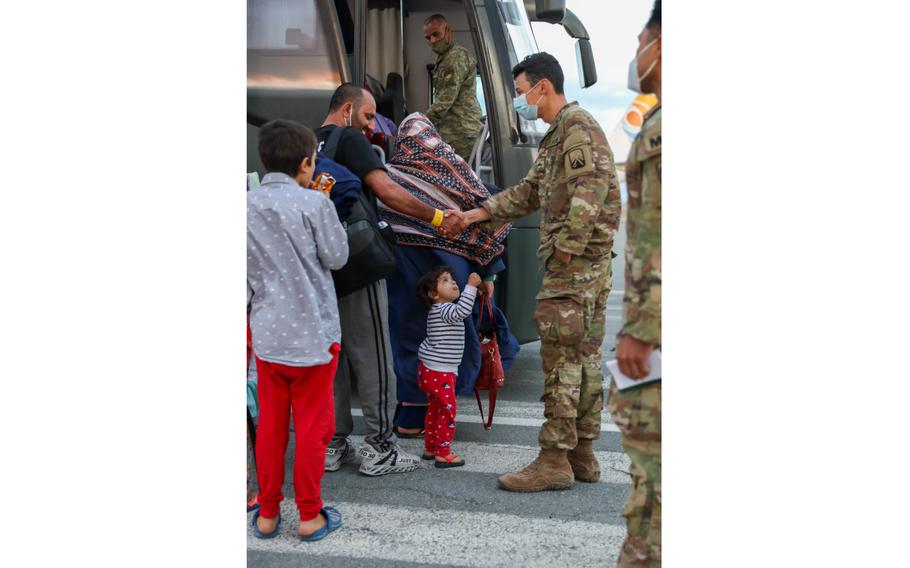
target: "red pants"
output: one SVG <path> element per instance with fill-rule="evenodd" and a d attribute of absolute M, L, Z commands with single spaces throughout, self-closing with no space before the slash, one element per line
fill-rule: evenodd
<path fill-rule="evenodd" d="M 333 356 L 332 361 L 324 365 L 308 367 L 295 367 L 272 363 L 257 358 L 259 412 L 256 441 L 256 460 L 260 493 L 260 516 L 271 519 L 279 516 L 285 472 L 285 457 L 289 436 L 290 411 L 293 407 L 295 439 L 296 446 L 293 470 L 295 497 L 301 520 L 308 520 L 317 516 L 322 506 L 320 483 L 324 472 L 326 448 L 332 437 L 335 425 L 333 393 L 333 381 L 338 362 L 339 344 L 333 344 L 330 350 Z"/>
<path fill-rule="evenodd" d="M 455 417 L 457 409 L 455 390 L 457 376 L 453 373 L 438 372 L 427 368 L 420 362 L 418 368 L 418 384 L 422 392 L 427 393 L 428 403 L 425 422 L 425 452 L 440 456 L 448 456 L 451 451 L 450 447 L 455 431 Z"/>

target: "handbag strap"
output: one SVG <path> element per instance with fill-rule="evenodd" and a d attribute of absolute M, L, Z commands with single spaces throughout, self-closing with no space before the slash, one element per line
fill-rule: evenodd
<path fill-rule="evenodd" d="M 492 304 L 492 300 L 489 294 L 486 293 L 486 288 L 484 285 L 479 291 L 479 296 L 483 299 L 483 304 L 480 311 L 478 323 L 478 329 L 484 320 L 484 314 L 486 313 L 489 321 L 493 327 L 495 335 L 495 321 L 493 315 Z"/>
<path fill-rule="evenodd" d="M 489 393 L 489 413 L 487 418 L 484 417 L 483 406 L 479 391 L 475 389 L 475 395 L 478 405 L 482 424 L 485 430 L 489 430 L 492 428 L 493 416 L 496 402 L 498 387 L 495 381 L 490 384 Z M 478 326 L 479 328 L 483 321 L 485 312 L 492 326 L 492 335 L 495 339 L 495 321 L 493 316 L 492 301 L 490 295 L 486 293 L 485 286 L 480 294 L 483 299 Z"/>
<path fill-rule="evenodd" d="M 488 418 L 484 418 L 483 406 L 479 391 L 475 389 L 475 394 L 479 409 L 482 424 L 485 430 L 491 430 L 492 427 L 493 417 L 498 389 L 493 385 L 489 390 L 489 401 L 490 405 Z"/>

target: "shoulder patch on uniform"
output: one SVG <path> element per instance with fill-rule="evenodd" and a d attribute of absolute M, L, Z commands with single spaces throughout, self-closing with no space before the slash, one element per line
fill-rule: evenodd
<path fill-rule="evenodd" d="M 585 154 L 581 148 L 573 148 L 569 153 L 569 161 L 572 169 L 579 169 L 585 166 L 587 162 L 586 161 Z"/>
<path fill-rule="evenodd" d="M 595 167 L 590 144 L 579 144 L 568 149 L 565 153 L 565 166 L 566 178 L 570 180 L 579 176 L 594 173 Z"/>

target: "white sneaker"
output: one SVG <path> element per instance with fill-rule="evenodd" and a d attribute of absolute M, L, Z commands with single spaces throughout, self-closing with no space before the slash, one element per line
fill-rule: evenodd
<path fill-rule="evenodd" d="M 339 470 L 343 463 L 349 463 L 357 460 L 354 448 L 350 440 L 346 438 L 344 445 L 340 448 L 327 447 L 325 459 L 325 470 L 330 472 Z"/>
<path fill-rule="evenodd" d="M 377 449 L 368 443 L 362 446 L 359 453 L 362 459 L 359 472 L 368 476 L 379 476 L 391 473 L 400 473 L 412 471 L 421 467 L 421 462 L 419 457 L 403 451 L 397 443 L 395 444 L 388 444 L 382 449 Z"/>

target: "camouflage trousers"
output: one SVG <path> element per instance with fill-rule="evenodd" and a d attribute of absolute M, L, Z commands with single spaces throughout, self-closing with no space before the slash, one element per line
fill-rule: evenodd
<path fill-rule="evenodd" d="M 451 131 L 445 128 L 439 128 L 440 137 L 447 143 L 452 146 L 453 150 L 465 161 L 469 160 L 474 145 L 483 127 L 479 124 L 476 129 L 455 131 Z"/>
<path fill-rule="evenodd" d="M 579 438 L 595 440 L 600 437 L 601 415 L 603 404 L 603 375 L 601 361 L 601 346 L 604 340 L 606 305 L 612 282 L 610 258 L 598 262 L 576 257 L 567 265 L 552 257 L 548 262 L 535 310 L 534 319 L 541 337 L 540 351 L 545 382 L 543 396 L 545 421 L 539 433 L 539 447 L 547 449 L 574 449 Z"/>
<path fill-rule="evenodd" d="M 620 553 L 618 568 L 641 568 L 660 567 L 661 563 L 661 383 L 657 382 L 643 387 L 619 392 L 614 383 L 611 387 L 608 406 L 614 422 L 620 430 L 623 447 L 632 462 L 632 491 L 624 507 L 623 514 L 627 520 L 627 536 Z"/>

